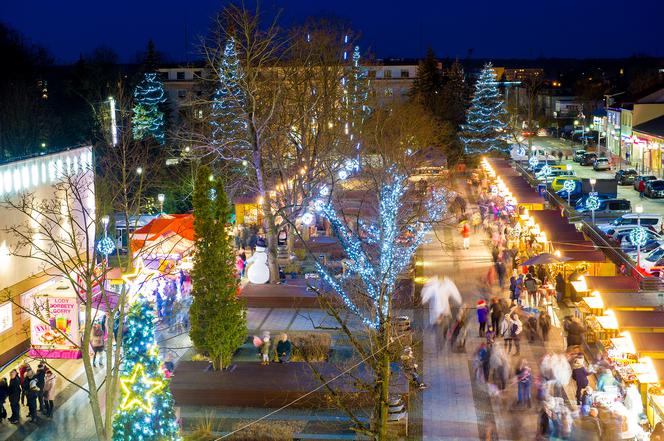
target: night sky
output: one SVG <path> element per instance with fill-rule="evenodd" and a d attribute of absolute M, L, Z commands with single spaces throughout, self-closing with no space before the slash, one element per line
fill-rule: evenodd
<path fill-rule="evenodd" d="M 347 19 L 362 35 L 363 50 L 368 49 L 378 57 L 420 57 L 428 45 L 432 46 L 438 56 L 465 58 L 472 47 L 472 57 L 488 58 L 585 57 L 622 57 L 637 53 L 664 57 L 663 24 L 664 0 L 566 0 L 560 1 L 544 0 L 490 1 L 483 0 L 393 1 L 335 0 L 331 1 L 303 0 L 276 1 L 264 0 L 261 6 L 272 13 L 281 8 L 284 25 L 298 22 L 310 15 L 332 15 Z M 125 63 L 135 61 L 137 53 L 143 50 L 148 39 L 152 37 L 158 49 L 166 54 L 171 62 L 195 59 L 197 36 L 206 32 L 210 17 L 224 2 L 217 0 L 114 0 L 105 2 L 92 0 L 21 0 L 4 0 L 0 12 L 0 19 L 21 32 L 33 42 L 46 46 L 54 55 L 59 63 L 71 62 L 101 44 L 111 46 Z"/>

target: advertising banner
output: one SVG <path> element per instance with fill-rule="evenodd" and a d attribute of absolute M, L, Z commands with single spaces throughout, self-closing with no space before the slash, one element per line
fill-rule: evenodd
<path fill-rule="evenodd" d="M 48 358 L 80 358 L 79 313 L 79 306 L 77 297 L 50 295 L 36 295 L 33 300 L 33 313 L 31 317 L 31 348 L 30 355 Z"/>

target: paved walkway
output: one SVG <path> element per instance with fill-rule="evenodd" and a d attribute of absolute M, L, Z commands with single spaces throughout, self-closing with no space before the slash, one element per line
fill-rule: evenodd
<path fill-rule="evenodd" d="M 476 380 L 472 373 L 472 359 L 474 351 L 483 339 L 479 338 L 475 310 L 469 313 L 468 336 L 465 353 L 453 353 L 447 347 L 442 351 L 437 351 L 433 330 L 424 331 L 423 358 L 424 381 L 430 386 L 423 392 L 423 440 L 530 440 L 535 438 L 539 408 L 534 398 L 532 409 L 518 410 L 514 408 L 516 397 L 516 385 L 512 384 L 500 395 L 494 398 L 489 395 L 485 384 Z M 486 298 L 488 294 L 481 279 L 485 277 L 491 262 L 490 251 L 484 243 L 488 238 L 482 233 L 472 236 L 470 250 L 461 250 L 461 239 L 455 228 L 441 228 L 432 233 L 431 241 L 423 247 L 424 276 L 445 275 L 453 279 L 461 292 L 464 303 L 473 308 L 479 298 Z M 535 376 L 539 375 L 539 362 L 547 350 L 560 352 L 564 349 L 561 328 L 552 328 L 547 344 L 537 343 L 530 344 L 522 338 L 521 358 L 512 356 L 511 375 L 522 358 L 528 360 Z M 568 396 L 573 396 L 573 386 L 569 385 L 566 389 Z M 500 294 L 494 289 L 493 294 Z"/>

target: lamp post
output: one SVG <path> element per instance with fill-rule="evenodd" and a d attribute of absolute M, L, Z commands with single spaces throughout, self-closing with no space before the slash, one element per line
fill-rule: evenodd
<path fill-rule="evenodd" d="M 635 211 L 637 214 L 637 229 L 641 229 L 640 222 L 640 216 L 643 211 L 643 205 L 639 204 L 635 206 Z M 641 242 L 639 239 L 637 242 L 637 268 L 640 268 L 640 258 Z"/>
<path fill-rule="evenodd" d="M 590 182 L 591 188 L 591 192 L 589 196 L 594 197 L 592 196 L 597 197 L 595 190 L 596 179 L 595 178 L 591 178 L 589 182 Z M 595 209 L 592 209 L 591 212 L 593 226 L 595 223 Z"/>
<path fill-rule="evenodd" d="M 158 201 L 160 205 L 160 214 L 163 214 L 163 207 L 165 199 L 165 195 L 161 193 L 156 197 L 158 197 Z"/>

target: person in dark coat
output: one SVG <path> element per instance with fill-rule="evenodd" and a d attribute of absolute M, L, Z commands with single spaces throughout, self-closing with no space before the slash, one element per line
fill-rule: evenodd
<path fill-rule="evenodd" d="M 292 350 L 292 343 L 288 339 L 288 337 L 286 333 L 282 334 L 279 342 L 277 343 L 276 348 L 277 356 L 280 363 L 287 363 L 290 361 Z"/>
<path fill-rule="evenodd" d="M 598 441 L 602 440 L 602 427 L 598 418 L 598 411 L 596 408 L 592 408 L 587 416 L 583 416 L 575 421 L 573 429 L 573 439 L 580 441 Z"/>
<path fill-rule="evenodd" d="M 565 321 L 563 326 L 567 334 L 567 346 L 570 347 L 571 346 L 582 345 L 583 341 L 583 334 L 585 333 L 585 329 L 583 325 L 576 319 L 571 317 Z"/>
<path fill-rule="evenodd" d="M 28 417 L 30 417 L 32 422 L 37 422 L 37 403 L 39 388 L 37 385 L 37 381 L 36 376 L 32 371 L 29 371 L 24 379 L 23 385 L 25 389 L 27 387 L 26 395 L 27 397 L 27 404 L 29 411 Z"/>
<path fill-rule="evenodd" d="M 548 313 L 542 311 L 538 318 L 538 322 L 542 337 L 543 342 L 546 342 L 548 340 L 548 336 L 551 326 L 551 319 Z"/>
<path fill-rule="evenodd" d="M 575 358 L 572 362 L 572 377 L 576 383 L 576 396 L 577 404 L 580 405 L 582 404 L 582 391 L 588 386 L 589 382 L 587 377 L 590 373 L 586 369 L 583 362 L 583 356 Z"/>
<path fill-rule="evenodd" d="M 21 381 L 17 372 L 14 368 L 10 373 L 10 379 L 8 389 L 8 395 L 11 409 L 12 413 L 9 419 L 10 422 L 15 424 L 19 422 L 20 414 L 20 409 L 19 405 L 21 397 Z"/>
<path fill-rule="evenodd" d="M 500 328 L 500 324 L 504 313 L 503 308 L 498 298 L 493 298 L 491 305 L 489 310 L 491 318 L 491 326 L 494 332 L 498 332 Z"/>
<path fill-rule="evenodd" d="M 46 414 L 46 408 L 44 404 L 44 398 L 45 372 L 45 366 L 42 362 L 38 366 L 37 371 L 34 378 L 37 382 L 37 387 L 40 389 L 37 393 L 37 398 L 38 410 L 44 414 Z"/>
<path fill-rule="evenodd" d="M 9 386 L 5 377 L 0 380 L 0 423 L 7 417 L 7 413 L 4 404 L 9 394 Z"/>
<path fill-rule="evenodd" d="M 562 301 L 564 292 L 565 292 L 565 281 L 563 276 L 561 272 L 559 272 L 556 277 L 556 282 L 555 286 L 557 298 L 557 302 L 559 303 Z"/>

